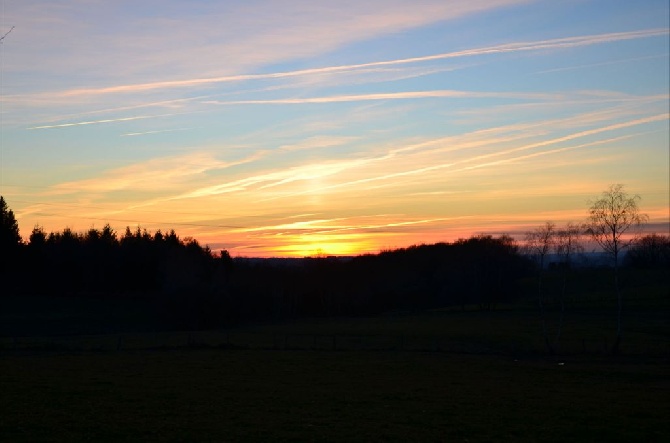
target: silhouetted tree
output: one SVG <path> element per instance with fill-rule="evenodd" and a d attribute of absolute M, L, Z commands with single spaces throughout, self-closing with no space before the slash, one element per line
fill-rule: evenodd
<path fill-rule="evenodd" d="M 21 238 L 19 232 L 19 227 L 13 212 L 8 206 L 4 198 L 0 195 L 0 266 L 2 266 L 1 272 L 6 271 L 8 266 L 16 261 L 21 244 Z"/>
<path fill-rule="evenodd" d="M 643 236 L 635 241 L 631 246 L 625 258 L 625 263 L 630 266 L 638 268 L 655 269 L 670 269 L 670 236 L 657 235 L 656 233 Z"/>
<path fill-rule="evenodd" d="M 542 285 L 546 258 L 551 251 L 555 242 L 556 231 L 554 223 L 548 221 L 543 225 L 526 233 L 525 239 L 527 252 L 536 260 L 537 266 L 537 278 L 538 304 L 541 320 L 542 330 L 543 336 L 547 350 L 550 354 L 554 352 L 553 346 L 549 338 L 543 298 L 544 298 L 543 289 Z"/>
<path fill-rule="evenodd" d="M 46 244 L 47 236 L 43 228 L 43 227 L 36 225 L 31 232 L 31 234 L 29 237 L 29 245 L 38 248 L 42 248 Z"/>
<path fill-rule="evenodd" d="M 145 229 L 127 227 L 120 236 L 107 224 L 101 229 L 94 228 L 78 233 L 69 228 L 47 234 L 40 226 L 35 226 L 25 247 L 25 266 L 23 283 L 27 291 L 38 290 L 48 295 L 141 297 L 150 300 L 158 319 L 168 328 L 207 328 L 251 320 L 280 320 L 302 316 L 370 315 L 391 310 L 416 310 L 463 303 L 478 303 L 481 309 L 493 309 L 496 303 L 516 294 L 515 281 L 525 264 L 512 237 L 482 235 L 451 244 L 419 245 L 346 260 L 330 257 L 289 260 L 232 259 L 225 249 L 215 256 L 207 246 L 202 246 L 193 238 L 180 239 L 174 230 L 150 233 Z"/>
<path fill-rule="evenodd" d="M 561 290 L 559 298 L 560 303 L 561 313 L 558 324 L 555 341 L 557 347 L 560 340 L 565 314 L 565 299 L 568 277 L 572 269 L 572 264 L 575 254 L 582 252 L 583 248 L 580 241 L 581 237 L 581 230 L 579 226 L 569 221 L 564 227 L 556 232 L 554 248 L 560 260 L 560 266 L 562 274 L 562 281 Z"/>
<path fill-rule="evenodd" d="M 65 227 L 61 233 L 50 233 L 46 240 L 49 247 L 49 265 L 53 282 L 62 293 L 73 294 L 79 292 L 82 288 L 84 283 L 86 271 L 82 267 L 82 254 L 83 250 L 82 245 L 82 236 L 72 231 L 71 227 Z"/>
<path fill-rule="evenodd" d="M 21 238 L 19 232 L 19 227 L 13 212 L 8 206 L 3 196 L 0 196 L 0 244 L 4 247 L 11 247 L 21 243 Z"/>
<path fill-rule="evenodd" d="M 46 288 L 47 284 L 47 235 L 41 226 L 36 225 L 31 232 L 27 246 L 27 253 L 23 264 L 24 268 L 23 273 L 27 281 L 27 286 L 42 290 Z"/>
<path fill-rule="evenodd" d="M 622 314 L 622 296 L 619 281 L 619 258 L 621 251 L 627 248 L 633 243 L 640 228 L 648 217 L 639 211 L 638 202 L 642 198 L 638 195 L 631 196 L 626 193 L 622 184 L 614 184 L 601 194 L 600 198 L 591 203 L 588 220 L 586 224 L 586 231 L 602 248 L 611 258 L 614 269 L 614 285 L 618 303 L 616 340 L 612 352 L 618 352 L 622 334 L 621 318 Z"/>
<path fill-rule="evenodd" d="M 117 253 L 118 245 L 115 232 L 108 223 L 100 230 L 91 227 L 82 237 L 81 268 L 86 271 L 85 281 L 86 289 L 91 292 L 99 292 L 112 291 L 119 288 L 115 282 L 117 279 L 119 270 Z"/>
<path fill-rule="evenodd" d="M 21 267 L 21 262 L 23 254 L 23 250 L 21 238 L 19 234 L 19 228 L 14 214 L 5 201 L 4 197 L 0 196 L 0 280 L 2 283 L 2 292 L 9 293 L 19 289 L 22 284 L 21 279 L 17 274 Z"/>
<path fill-rule="evenodd" d="M 524 266 L 516 243 L 512 237 L 505 235 L 495 238 L 490 235 L 477 235 L 465 240 L 461 239 L 453 243 L 453 265 L 457 271 L 455 275 L 456 282 L 460 282 L 462 289 L 467 292 L 470 303 L 477 303 L 481 309 L 493 309 L 498 301 L 510 298 L 515 292 L 515 281 Z"/>

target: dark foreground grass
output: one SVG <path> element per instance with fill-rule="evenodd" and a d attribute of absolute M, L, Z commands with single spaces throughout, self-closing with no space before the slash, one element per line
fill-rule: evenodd
<path fill-rule="evenodd" d="M 0 355 L 0 441 L 99 441 L 495 441 L 665 441 L 670 434 L 670 399 L 669 364 L 667 360 L 571 358 L 567 361 L 437 353 L 401 352 L 214 350 L 186 350 L 72 354 Z"/>

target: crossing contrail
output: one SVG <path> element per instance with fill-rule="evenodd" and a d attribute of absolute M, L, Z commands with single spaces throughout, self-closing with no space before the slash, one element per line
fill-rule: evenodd
<path fill-rule="evenodd" d="M 2 43 L 9 33 L 11 33 L 15 26 L 12 26 L 5 34 L 0 37 L 0 43 Z"/>

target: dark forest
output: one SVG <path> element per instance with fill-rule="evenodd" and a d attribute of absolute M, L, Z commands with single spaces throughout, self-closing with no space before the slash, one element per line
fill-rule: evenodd
<path fill-rule="evenodd" d="M 497 305 L 530 296 L 529 283 L 537 273 L 538 265 L 511 236 L 479 235 L 453 242 L 414 246 L 353 257 L 311 257 L 300 259 L 260 259 L 232 258 L 227 251 L 213 251 L 192 238 L 180 238 L 174 230 L 166 232 L 127 228 L 120 235 L 109 226 L 78 233 L 67 228 L 60 232 L 47 233 L 37 226 L 33 229 L 26 243 L 21 241 L 13 214 L 3 200 L 2 280 L 5 294 L 78 299 L 112 299 L 135 300 L 151 307 L 144 312 L 146 328 L 189 330 L 224 328 L 254 321 L 283 321 L 314 317 L 366 316 L 395 311 L 411 312 L 448 307 L 467 307 L 492 311 Z M 639 240 L 629 252 L 625 264 L 629 267 L 662 269 L 670 262 L 669 243 L 667 237 L 651 235 Z M 545 266 L 563 274 L 573 263 L 562 262 L 560 257 Z M 122 329 L 123 325 L 108 324 L 100 327 L 106 332 Z"/>

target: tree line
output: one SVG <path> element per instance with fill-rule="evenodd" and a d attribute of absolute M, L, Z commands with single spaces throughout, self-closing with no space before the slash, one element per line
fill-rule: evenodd
<path fill-rule="evenodd" d="M 254 320 L 283 320 L 308 317 L 371 315 L 391 311 L 474 306 L 484 310 L 496 309 L 497 304 L 512 301 L 525 295 L 523 285 L 536 275 L 538 305 L 548 350 L 553 350 L 560 338 L 561 318 L 555 338 L 549 337 L 544 310 L 549 297 L 542 285 L 549 253 L 559 258 L 556 269 L 563 277 L 563 290 L 559 299 L 564 312 L 564 297 L 574 260 L 582 249 L 582 236 L 589 235 L 589 227 L 569 224 L 559 230 L 551 221 L 528 233 L 521 243 L 509 236 L 478 235 L 448 243 L 419 245 L 349 258 L 321 257 L 298 260 L 272 260 L 233 258 L 225 251 L 214 252 L 193 238 L 181 238 L 172 230 L 166 232 L 127 228 L 120 235 L 110 225 L 77 233 L 67 228 L 60 232 L 47 232 L 35 226 L 26 242 L 22 242 L 14 214 L 0 196 L 1 277 L 5 293 L 57 296 L 139 298 L 152 300 L 155 313 L 167 327 L 197 329 L 219 327 Z M 660 267 L 670 264 L 670 240 L 665 236 L 650 235 L 639 238 L 618 238 L 615 267 L 618 271 L 620 250 L 628 249 L 625 266 Z M 598 220 L 591 220 L 593 230 Z"/>
<path fill-rule="evenodd" d="M 2 207 L 2 281 L 6 293 L 86 297 L 137 297 L 155 299 L 156 309 L 176 327 L 191 328 L 213 327 L 242 321 L 264 319 L 272 320 L 314 316 L 367 315 L 393 310 L 413 310 L 446 306 L 475 304 L 482 309 L 493 309 L 497 303 L 511 300 L 518 292 L 518 280 L 531 268 L 512 237 L 480 235 L 450 243 L 415 246 L 348 258 L 323 257 L 298 260 L 268 260 L 232 259 L 226 250 L 215 253 L 192 238 L 181 238 L 172 230 L 167 232 L 128 228 L 120 235 L 109 225 L 79 233 L 68 229 L 47 233 L 40 227 L 34 227 L 26 243 L 22 242 L 14 215 L 0 196 Z"/>
<path fill-rule="evenodd" d="M 574 223 L 567 223 L 562 229 L 550 220 L 525 234 L 525 248 L 527 253 L 535 262 L 537 281 L 537 302 L 544 341 L 548 353 L 554 353 L 559 346 L 565 313 L 565 296 L 573 260 L 576 255 L 583 251 L 582 238 L 586 236 L 598 244 L 608 259 L 613 272 L 613 287 L 617 302 L 617 324 L 613 352 L 617 353 L 622 339 L 623 295 L 620 280 L 621 257 L 626 251 L 625 264 L 631 267 L 666 269 L 670 266 L 670 237 L 653 234 L 642 236 L 640 230 L 649 217 L 640 211 L 638 204 L 641 199 L 640 195 L 629 195 L 621 184 L 613 184 L 601 193 L 600 197 L 590 202 L 587 219 L 581 226 Z M 562 283 L 558 299 L 560 306 L 560 315 L 554 328 L 556 332 L 553 338 L 549 332 L 548 317 L 545 311 L 546 292 L 543 286 L 547 258 L 552 251 L 559 259 Z"/>

